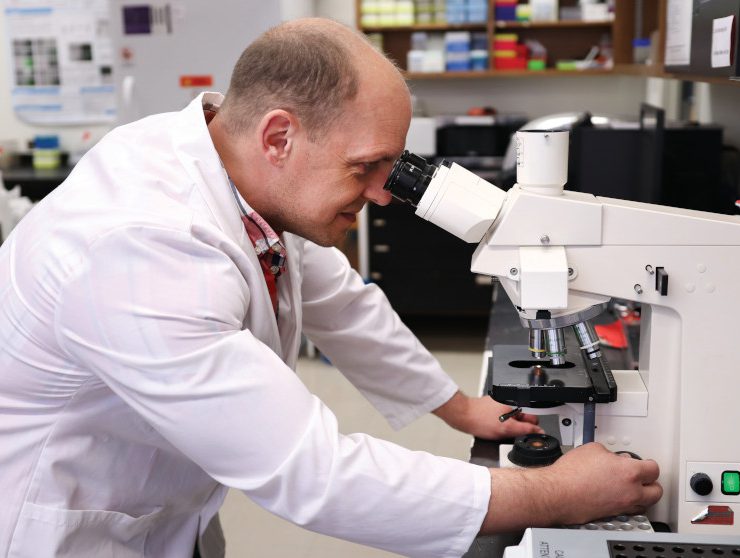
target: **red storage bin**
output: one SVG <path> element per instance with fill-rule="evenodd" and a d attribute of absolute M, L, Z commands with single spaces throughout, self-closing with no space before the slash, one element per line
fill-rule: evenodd
<path fill-rule="evenodd" d="M 527 68 L 527 59 L 522 57 L 518 57 L 514 58 L 494 58 L 494 68 L 497 70 L 523 70 Z"/>

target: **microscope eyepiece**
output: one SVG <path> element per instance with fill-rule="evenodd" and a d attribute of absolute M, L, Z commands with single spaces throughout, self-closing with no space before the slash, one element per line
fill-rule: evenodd
<path fill-rule="evenodd" d="M 402 201 L 407 202 L 416 207 L 424 194 L 437 169 L 436 165 L 428 163 L 425 159 L 408 151 L 404 151 L 394 164 L 393 168 L 384 186 L 384 190 L 389 190 L 393 196 Z"/>

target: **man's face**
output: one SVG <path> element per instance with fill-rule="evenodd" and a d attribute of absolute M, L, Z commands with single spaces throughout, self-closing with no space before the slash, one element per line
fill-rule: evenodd
<path fill-rule="evenodd" d="M 340 242 L 356 220 L 356 215 L 368 201 L 384 205 L 390 202 L 391 196 L 383 187 L 395 160 L 403 151 L 410 118 L 410 104 L 407 92 L 399 89 L 395 94 L 361 95 L 349 103 L 343 114 L 319 140 L 312 143 L 304 136 L 294 145 L 285 175 L 285 183 L 278 186 L 282 199 L 273 204 L 274 213 L 268 221 L 276 228 L 292 232 L 324 246 L 334 245 Z"/>

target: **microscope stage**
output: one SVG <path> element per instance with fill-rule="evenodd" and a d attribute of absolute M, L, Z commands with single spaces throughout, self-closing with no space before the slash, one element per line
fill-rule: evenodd
<path fill-rule="evenodd" d="M 543 408 L 558 406 L 564 403 L 605 403 L 617 401 L 617 386 L 607 362 L 602 357 L 591 361 L 583 358 L 581 352 L 569 353 L 570 359 L 563 365 L 553 366 L 549 360 L 533 359 L 526 345 L 495 345 L 489 364 L 492 368 L 492 385 L 489 393 L 496 401 L 518 407 Z"/>

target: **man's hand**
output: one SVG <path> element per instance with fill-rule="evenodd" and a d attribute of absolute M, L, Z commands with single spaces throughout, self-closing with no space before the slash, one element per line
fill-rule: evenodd
<path fill-rule="evenodd" d="M 510 438 L 532 433 L 543 433 L 542 429 L 537 425 L 539 419 L 534 415 L 521 413 L 503 422 L 498 421 L 501 415 L 512 410 L 511 407 L 498 403 L 488 396 L 473 398 L 458 391 L 448 402 L 433 411 L 436 415 L 457 430 L 485 439 L 497 439 Z"/>
<path fill-rule="evenodd" d="M 481 528 L 481 535 L 521 529 L 530 526 L 543 526 L 578 524 L 614 515 L 642 513 L 661 498 L 663 490 L 658 482 L 659 470 L 657 463 L 652 460 L 639 460 L 612 453 L 597 443 L 590 443 L 570 451 L 551 466 L 539 468 L 521 469 L 491 469 L 492 487 L 488 513 Z"/>

